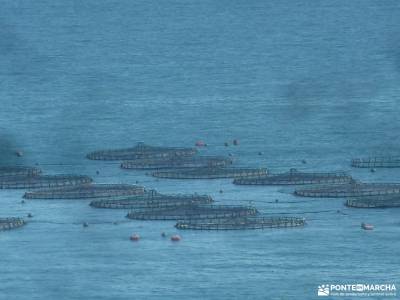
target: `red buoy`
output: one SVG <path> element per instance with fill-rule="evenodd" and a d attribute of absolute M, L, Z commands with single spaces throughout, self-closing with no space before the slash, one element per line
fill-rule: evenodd
<path fill-rule="evenodd" d="M 195 146 L 200 147 L 205 147 L 206 145 L 207 144 L 203 141 L 201 140 L 197 140 L 199 141 L 196 141 Z"/>
<path fill-rule="evenodd" d="M 140 236 L 137 234 L 133 234 L 130 238 L 131 241 L 139 241 L 140 240 Z"/>
<path fill-rule="evenodd" d="M 178 235 L 175 235 L 171 236 L 171 241 L 172 241 L 176 242 L 181 240 L 181 237 Z"/>
<path fill-rule="evenodd" d="M 367 230 L 373 230 L 374 228 L 375 227 L 371 224 L 363 223 L 361 225 L 362 229 Z"/>

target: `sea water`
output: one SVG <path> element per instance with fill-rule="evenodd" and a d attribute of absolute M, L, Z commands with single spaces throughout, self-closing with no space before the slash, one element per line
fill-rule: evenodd
<path fill-rule="evenodd" d="M 263 214 L 303 216 L 308 220 L 305 228 L 216 232 L 176 231 L 173 222 L 128 221 L 126 211 L 90 208 L 87 200 L 28 200 L 21 205 L 22 191 L 0 191 L 0 216 L 33 216 L 24 228 L 0 233 L 0 299 L 316 299 L 318 286 L 324 284 L 399 284 L 400 209 L 346 209 L 343 199 L 318 199 L 294 197 L 292 188 L 235 186 L 228 180 L 158 180 L 138 171 L 120 170 L 118 162 L 88 161 L 84 156 L 92 150 L 133 146 L 139 141 L 162 146 L 192 146 L 200 138 L 209 145 L 200 154 L 232 155 L 237 166 L 267 167 L 273 172 L 286 171 L 290 168 L 321 171 L 346 170 L 359 180 L 370 182 L 400 182 L 400 170 L 350 169 L 350 158 L 371 155 L 399 155 L 399 147 L 400 9 L 399 1 L 345 0 L 322 1 L 200 0 L 144 1 L 34 1 L 4 0 L 0 6 L 0 160 L 2 164 L 39 165 L 47 174 L 74 173 L 90 175 L 99 183 L 138 183 L 163 193 L 199 193 L 211 195 L 219 204 L 254 204 Z M 161 232 L 183 236 L 178 244 L 161 237 Z M 359 227 L 362 222 L 372 223 L 376 229 L 368 233 Z M 135 244 L 128 240 L 132 233 L 139 233 L 142 239 Z M 23 157 L 16 157 L 14 151 L 23 151 Z M 240 140 L 238 146 L 232 146 L 232 139 Z"/>

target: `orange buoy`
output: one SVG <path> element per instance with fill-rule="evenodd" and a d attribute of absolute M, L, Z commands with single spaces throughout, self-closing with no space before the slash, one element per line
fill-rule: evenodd
<path fill-rule="evenodd" d="M 362 223 L 361 226 L 362 229 L 367 230 L 373 230 L 374 228 L 374 226 L 372 224 Z"/>
<path fill-rule="evenodd" d="M 196 141 L 195 146 L 200 147 L 205 147 L 206 145 L 207 144 L 203 141 L 201 140 L 197 140 L 199 141 Z"/>
<path fill-rule="evenodd" d="M 133 234 L 130 238 L 131 241 L 139 241 L 140 240 L 140 236 L 137 234 Z"/>
<path fill-rule="evenodd" d="M 181 237 L 178 235 L 175 235 L 171 236 L 171 241 L 172 241 L 176 242 L 181 240 Z"/>

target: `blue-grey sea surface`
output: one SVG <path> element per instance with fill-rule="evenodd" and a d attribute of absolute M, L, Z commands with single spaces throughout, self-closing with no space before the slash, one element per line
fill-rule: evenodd
<path fill-rule="evenodd" d="M 213 232 L 184 231 L 178 244 L 161 237 L 160 232 L 177 233 L 173 222 L 142 222 L 125 219 L 126 211 L 94 209 L 84 200 L 29 200 L 20 204 L 24 191 L 5 190 L 0 192 L 0 217 L 34 215 L 26 227 L 13 231 L 0 232 L 0 299 L 101 299 L 317 299 L 317 287 L 322 284 L 393 283 L 400 289 L 400 209 L 351 209 L 344 206 L 344 199 L 319 199 L 294 197 L 291 188 L 234 186 L 230 180 L 156 180 L 142 172 L 121 170 L 118 163 L 85 160 L 86 153 L 97 149 L 133 146 L 140 140 L 152 145 L 189 146 L 202 139 L 209 145 L 201 154 L 232 154 L 236 165 L 268 167 L 274 173 L 294 168 L 319 171 L 346 170 L 360 180 L 371 182 L 400 182 L 400 169 L 379 169 L 375 174 L 366 169 L 350 169 L 350 158 L 359 156 L 399 154 L 400 110 L 400 2 L 396 0 L 269 1 L 209 0 L 34 1 L 2 0 L 0 7 L 0 164 L 39 165 L 47 174 L 74 173 L 91 175 L 98 183 L 139 183 L 164 193 L 202 193 L 211 195 L 221 204 L 254 204 L 262 213 L 304 216 L 308 225 L 295 229 Z M 375 231 L 361 231 L 360 222 L 374 223 Z M 132 233 L 139 233 L 142 239 L 135 244 L 128 240 Z M 241 145 L 224 147 L 224 142 L 238 139 Z M 19 150 L 23 152 L 23 158 L 13 154 Z M 89 222 L 89 227 L 83 229 L 82 222 Z"/>

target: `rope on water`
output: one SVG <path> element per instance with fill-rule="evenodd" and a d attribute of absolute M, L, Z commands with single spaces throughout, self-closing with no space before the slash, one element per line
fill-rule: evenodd
<path fill-rule="evenodd" d="M 264 215 L 275 215 L 282 214 L 280 215 L 289 214 L 293 215 L 296 214 L 316 214 L 321 213 L 336 212 L 337 214 L 338 210 L 321 210 L 319 211 L 303 211 L 295 212 L 297 211 L 289 212 L 283 212 L 265 213 Z"/>
<path fill-rule="evenodd" d="M 26 222 L 29 223 L 34 223 L 47 224 L 66 225 L 82 225 L 83 223 L 87 223 L 93 225 L 108 225 L 112 224 L 112 225 L 124 223 L 130 223 L 133 221 L 131 220 L 121 220 L 117 221 L 101 222 L 77 222 L 60 222 L 44 220 L 30 220 Z"/>
<path fill-rule="evenodd" d="M 263 203 L 278 204 L 288 204 L 295 203 L 293 204 L 300 203 L 308 203 L 317 201 L 319 200 L 308 200 L 290 201 L 273 201 L 255 200 L 245 200 L 247 201 Z M 323 200 L 321 199 L 320 199 L 321 201 Z"/>

